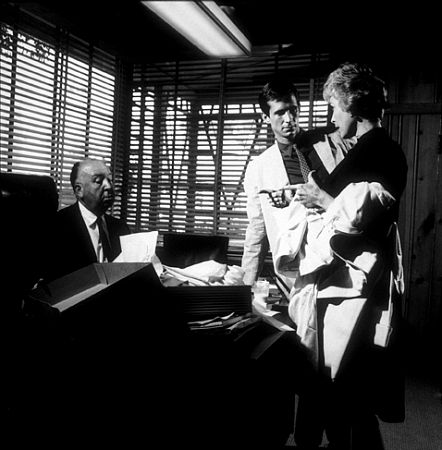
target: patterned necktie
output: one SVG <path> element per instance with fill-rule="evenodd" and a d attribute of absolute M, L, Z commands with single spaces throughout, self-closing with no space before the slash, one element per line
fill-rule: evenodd
<path fill-rule="evenodd" d="M 294 146 L 300 165 L 301 172 L 304 180 L 306 182 L 308 182 L 308 175 L 310 171 L 310 169 L 307 163 L 303 154 Z"/>
<path fill-rule="evenodd" d="M 103 225 L 104 217 L 102 216 L 97 219 L 97 223 L 99 231 L 101 246 L 102 244 L 103 254 L 104 258 L 109 262 L 112 261 L 112 252 L 110 243 L 106 232 Z"/>

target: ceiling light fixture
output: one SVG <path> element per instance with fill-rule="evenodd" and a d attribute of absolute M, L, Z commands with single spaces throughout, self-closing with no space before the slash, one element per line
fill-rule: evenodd
<path fill-rule="evenodd" d="M 211 56 L 222 57 L 229 57 L 250 55 L 251 45 L 247 38 L 217 4 L 213 1 L 156 1 L 142 1 L 142 4 L 155 13 L 206 54 Z"/>

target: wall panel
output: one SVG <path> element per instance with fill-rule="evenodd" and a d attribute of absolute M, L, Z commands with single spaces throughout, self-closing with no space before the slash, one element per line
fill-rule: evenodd
<path fill-rule="evenodd" d="M 402 199 L 399 222 L 401 233 L 406 283 L 406 294 L 404 300 L 404 315 L 409 327 L 411 342 L 426 355 L 436 352 L 440 354 L 442 349 L 441 337 L 442 319 L 442 240 L 441 233 L 442 199 L 440 132 L 441 112 L 441 103 L 416 104 L 409 103 L 393 105 L 391 114 L 387 114 L 384 121 L 393 138 L 401 144 L 407 158 L 409 169 L 406 189 Z M 425 85 L 426 92 L 432 89 Z M 415 98 L 421 98 L 414 93 Z"/>

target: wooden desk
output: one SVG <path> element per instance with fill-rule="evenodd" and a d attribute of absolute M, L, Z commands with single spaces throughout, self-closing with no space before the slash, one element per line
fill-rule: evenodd
<path fill-rule="evenodd" d="M 68 323 L 58 316 L 45 317 L 45 324 L 37 329 L 51 331 L 35 339 L 39 332 L 31 331 L 32 355 L 25 368 L 30 372 L 38 367 L 37 376 L 30 374 L 23 398 L 10 427 L 26 428 L 34 442 L 46 444 L 65 442 L 81 444 L 95 442 L 100 446 L 120 444 L 125 447 L 162 443 L 165 447 L 184 446 L 211 448 L 253 447 L 265 444 L 269 449 L 284 444 L 293 427 L 294 395 L 290 381 L 295 359 L 290 357 L 293 353 L 294 333 L 283 333 L 262 321 L 241 335 L 201 335 L 188 330 L 177 307 L 163 299 L 152 303 L 130 299 L 144 294 L 147 286 L 141 277 L 131 281 L 130 288 L 122 283 L 110 294 L 104 292 L 95 307 L 69 317 Z M 103 314 L 101 310 L 105 305 L 114 305 Z M 162 317 L 162 321 L 152 321 L 150 317 Z"/>
<path fill-rule="evenodd" d="M 295 393 L 290 384 L 290 373 L 293 369 L 294 360 L 291 360 L 293 342 L 291 333 L 282 332 L 261 321 L 238 338 L 234 336 L 210 335 L 193 335 L 190 340 L 192 366 L 190 371 L 192 388 L 183 414 L 191 418 L 187 426 L 189 442 L 195 443 L 195 435 L 198 444 L 209 443 L 217 436 L 218 443 L 222 442 L 225 448 L 232 448 L 232 442 L 244 448 L 276 448 L 283 445 L 293 430 L 295 399 Z"/>

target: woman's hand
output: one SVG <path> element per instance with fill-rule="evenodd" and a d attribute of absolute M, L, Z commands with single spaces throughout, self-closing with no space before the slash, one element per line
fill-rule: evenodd
<path fill-rule="evenodd" d="M 268 190 L 264 189 L 258 192 L 261 194 L 263 193 L 268 194 L 270 203 L 273 207 L 282 208 L 287 207 L 292 200 L 300 203 L 307 208 L 314 208 L 324 210 L 326 210 L 334 199 L 325 191 L 319 188 L 312 175 L 311 171 L 308 176 L 308 182 L 303 184 L 287 185 L 280 189 L 276 190 Z"/>
<path fill-rule="evenodd" d="M 304 184 L 293 185 L 296 191 L 294 196 L 294 200 L 302 204 L 308 208 L 317 208 L 321 209 L 326 210 L 333 200 L 333 198 L 328 193 L 323 190 L 321 190 L 315 181 L 312 175 L 313 172 L 310 172 L 308 176 L 308 182 Z"/>

